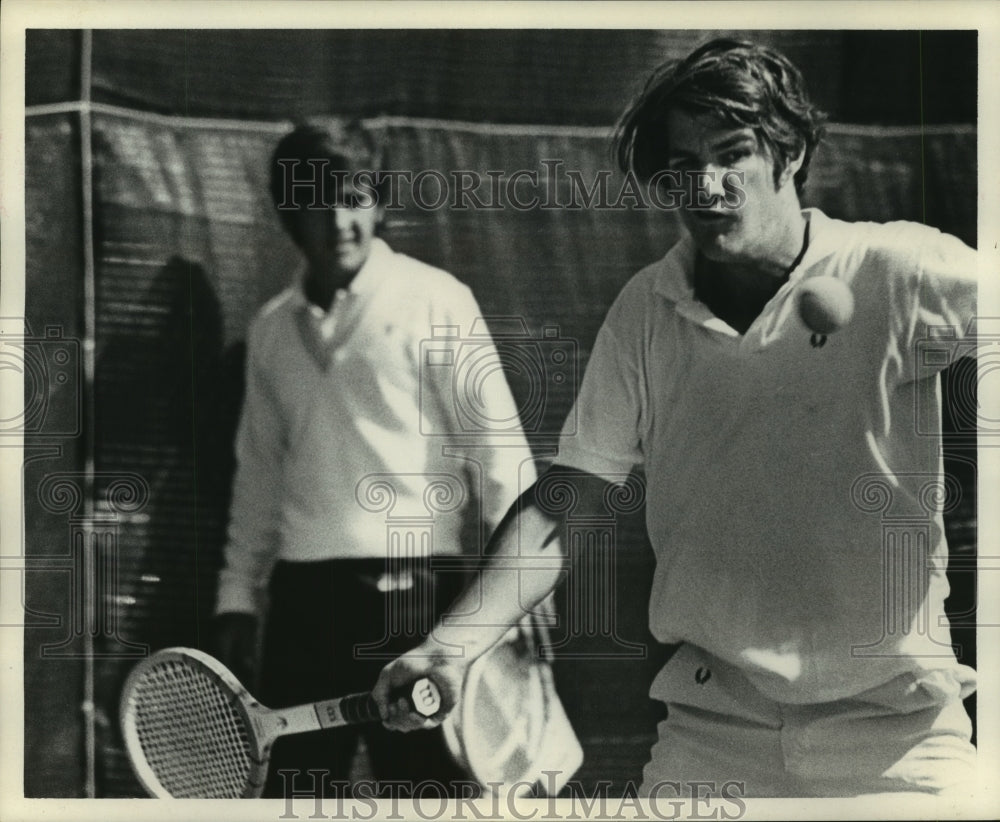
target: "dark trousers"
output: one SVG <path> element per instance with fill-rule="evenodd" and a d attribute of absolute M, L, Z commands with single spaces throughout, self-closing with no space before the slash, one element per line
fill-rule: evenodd
<path fill-rule="evenodd" d="M 281 562 L 275 568 L 270 587 L 271 607 L 265 633 L 261 691 L 263 704 L 276 709 L 372 689 L 384 664 L 419 643 L 461 589 L 464 580 L 458 573 L 431 574 L 426 565 L 395 566 L 389 578 L 385 560 L 333 560 L 307 563 Z M 443 783 L 450 795 L 459 791 L 452 781 L 468 779 L 451 758 L 440 729 L 403 733 L 387 731 L 378 723 L 279 737 L 272 749 L 265 797 L 280 797 L 291 794 L 343 796 L 360 735 L 364 737 L 375 780 L 404 780 L 414 785 L 427 779 Z M 405 587 L 386 591 L 393 581 Z M 309 769 L 326 771 L 312 776 Z M 295 773 L 278 774 L 284 769 Z"/>

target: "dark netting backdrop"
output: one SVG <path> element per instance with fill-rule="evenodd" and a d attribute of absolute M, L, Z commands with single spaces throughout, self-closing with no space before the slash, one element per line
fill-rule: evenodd
<path fill-rule="evenodd" d="M 26 571 L 24 582 L 25 630 L 24 634 L 25 786 L 32 785 L 33 771 L 42 771 L 36 784 L 59 795 L 79 795 L 82 790 L 82 769 L 85 747 L 83 714 L 85 671 L 78 641 L 72 642 L 71 612 L 79 594 L 73 583 L 75 545 L 72 518 L 82 515 L 81 499 L 71 499 L 60 505 L 61 493 L 41 495 L 46 477 L 75 474 L 83 470 L 85 449 L 82 427 L 82 358 L 84 287 L 80 192 L 79 117 L 66 113 L 28 118 L 26 125 L 26 317 L 23 333 L 36 342 L 37 369 L 25 369 L 24 512 Z"/>
<path fill-rule="evenodd" d="M 54 420 L 79 400 L 80 434 L 61 440 L 29 439 L 25 472 L 27 553 L 39 561 L 70 568 L 74 531 L 84 509 L 101 522 L 108 552 L 117 552 L 91 591 L 95 602 L 81 604 L 106 616 L 89 629 L 50 616 L 70 613 L 70 573 L 27 573 L 27 601 L 40 615 L 26 642 L 25 790 L 28 796 L 137 796 L 142 794 L 125 760 L 117 724 L 117 701 L 124 676 L 143 646 L 206 646 L 233 468 L 232 440 L 241 405 L 245 330 L 253 314 L 296 275 L 296 251 L 281 231 L 267 195 L 267 156 L 288 122 L 302 115 L 365 116 L 388 145 L 389 168 L 447 173 L 460 170 L 534 171 L 559 205 L 574 193 L 567 172 L 577 171 L 588 184 L 609 168 L 608 134 L 640 76 L 666 56 L 685 53 L 715 31 L 29 32 L 27 85 L 27 317 L 35 338 L 51 325 L 93 353 L 93 379 L 81 378 L 78 396 L 51 391 Z M 886 116 L 849 125 L 837 122 L 864 108 L 864 100 L 887 89 L 869 90 L 852 67 L 858 59 L 911 66 L 899 83 L 910 89 L 921 47 L 925 68 L 933 55 L 956 54 L 933 40 L 934 33 L 761 32 L 756 39 L 778 44 L 804 67 L 817 98 L 832 114 L 829 138 L 814 160 L 806 204 L 818 205 L 834 217 L 924 221 L 976 243 L 975 33 L 946 33 L 961 54 L 955 60 L 969 83 L 964 109 L 951 86 L 933 99 L 894 99 L 880 110 Z M 622 284 L 641 267 L 665 252 L 680 234 L 673 215 L 623 202 L 623 208 L 418 208 L 404 188 L 400 209 L 389 212 L 385 237 L 396 248 L 451 272 L 472 287 L 495 332 L 520 322 L 533 340 L 554 332 L 577 352 L 575 376 L 580 377 L 600 321 Z M 639 777 L 660 714 L 645 692 L 668 651 L 653 644 L 645 626 L 652 560 L 639 512 L 619 522 L 610 627 L 584 632 L 565 645 L 555 673 L 587 755 L 579 777 L 588 792 L 599 779 L 617 788 Z M 963 483 L 963 500 L 951 518 L 954 594 L 950 602 L 964 659 L 974 662 L 975 414 L 953 415 L 947 466 Z M 554 437 L 572 402 L 576 382 L 551 387 L 530 419 L 540 460 L 551 454 Z M 78 484 L 92 499 L 78 510 L 55 504 L 50 477 L 81 477 Z M 42 653 L 88 631 L 95 651 L 91 665 L 75 654 Z M 509 370 L 514 396 L 527 405 L 531 386 L 515 368 Z M 625 182 L 615 171 L 605 181 L 613 202 Z M 92 227 L 92 288 L 82 233 Z M 89 129 L 90 156 L 81 164 L 80 126 Z M 968 388 L 969 370 L 951 373 L 947 384 Z M 88 179 L 94 207 L 88 212 L 80 183 Z"/>

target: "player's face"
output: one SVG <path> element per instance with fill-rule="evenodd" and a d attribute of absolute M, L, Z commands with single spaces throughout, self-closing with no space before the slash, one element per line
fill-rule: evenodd
<path fill-rule="evenodd" d="M 297 242 L 308 260 L 312 271 L 340 279 L 354 275 L 363 266 L 369 255 L 373 238 L 382 215 L 381 209 L 371 203 L 370 198 L 362 197 L 350 189 L 330 208 L 304 209 L 297 215 Z"/>
<path fill-rule="evenodd" d="M 750 128 L 736 127 L 714 114 L 692 114 L 674 109 L 668 116 L 669 142 L 668 168 L 682 173 L 707 172 L 700 193 L 704 208 L 684 208 L 682 218 L 702 254 L 717 262 L 752 263 L 768 259 L 776 238 L 782 237 L 789 215 L 799 212 L 791 175 L 779 186 L 775 185 L 773 159 Z M 733 192 L 737 186 L 745 195 L 741 198 Z M 795 205 L 789 212 L 789 201 Z"/>

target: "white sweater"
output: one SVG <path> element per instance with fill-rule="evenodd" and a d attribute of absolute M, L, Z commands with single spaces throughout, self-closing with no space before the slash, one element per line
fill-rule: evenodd
<path fill-rule="evenodd" d="M 237 464 L 224 565 L 220 575 L 217 611 L 256 612 L 275 560 L 306 561 L 340 558 L 385 558 L 390 551 L 443 555 L 479 552 L 482 541 L 461 545 L 469 516 L 491 528 L 535 477 L 534 462 L 518 422 L 517 409 L 497 360 L 496 350 L 471 291 L 452 276 L 394 251 L 377 239 L 368 260 L 325 317 L 308 304 L 298 283 L 264 306 L 249 330 L 244 404 L 237 439 Z M 485 376 L 475 396 L 455 396 L 470 383 L 455 378 L 465 358 L 473 358 Z"/>

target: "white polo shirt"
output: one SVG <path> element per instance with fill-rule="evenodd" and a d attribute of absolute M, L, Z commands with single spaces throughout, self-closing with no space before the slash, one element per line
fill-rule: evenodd
<path fill-rule="evenodd" d="M 649 609 L 651 631 L 661 642 L 690 642 L 741 668 L 758 688 L 776 700 L 798 703 L 826 701 L 856 694 L 906 671 L 957 666 L 944 613 L 947 553 L 942 521 L 939 370 L 963 353 L 976 299 L 976 253 L 955 238 L 915 223 L 845 223 L 809 209 L 811 243 L 798 268 L 742 336 L 693 298 L 693 241 L 682 240 L 661 260 L 640 271 L 622 290 L 598 335 L 576 403 L 574 432 L 564 431 L 558 462 L 614 480 L 638 465 L 646 472 L 647 526 L 657 561 Z M 856 306 L 852 322 L 816 348 L 796 309 L 796 292 L 804 279 L 832 275 L 852 287 Z M 954 336 L 937 343 L 925 342 L 934 327 Z"/>

